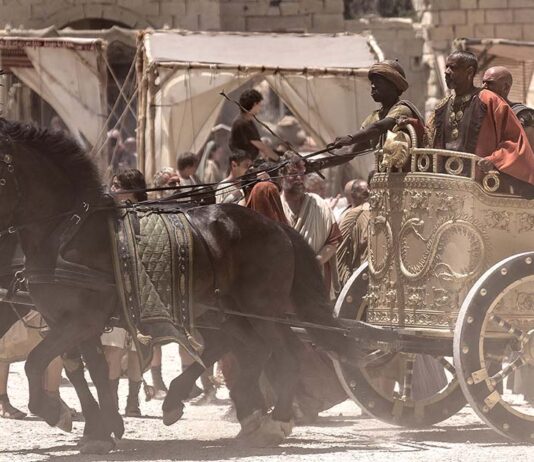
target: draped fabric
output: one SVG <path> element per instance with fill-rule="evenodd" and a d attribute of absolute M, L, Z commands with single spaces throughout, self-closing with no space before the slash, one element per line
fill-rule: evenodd
<path fill-rule="evenodd" d="M 502 99 L 495 94 L 487 90 L 482 90 L 479 94 L 479 99 L 487 106 L 487 113 L 480 130 L 475 153 L 480 156 L 486 158 L 494 164 L 499 170 L 527 183 L 534 184 L 534 153 L 529 143 L 525 132 L 510 106 Z"/>
<path fill-rule="evenodd" d="M 286 218 L 281 200 L 280 194 L 276 185 L 270 181 L 261 181 L 253 187 L 246 202 L 246 207 L 251 209 L 271 219 L 281 223 L 287 224 L 287 218 Z"/>
<path fill-rule="evenodd" d="M 75 49 L 63 47 L 28 47 L 24 49 L 31 63 L 32 67 L 9 67 L 15 76 L 51 105 L 59 115 L 72 133 L 76 136 L 80 134 L 92 145 L 96 144 L 105 122 L 107 113 L 106 92 L 106 74 L 102 59 L 102 51 L 98 48 L 89 50 Z"/>
<path fill-rule="evenodd" d="M 282 202 L 285 214 L 288 219 L 289 223 L 307 242 L 316 254 L 321 250 L 328 240 L 334 225 L 337 227 L 333 213 L 326 202 L 319 196 L 313 193 L 306 193 L 302 204 L 298 213 L 294 213 L 289 206 L 283 194 L 282 197 Z"/>
<path fill-rule="evenodd" d="M 174 165 L 176 154 L 186 151 L 199 151 L 208 138 L 224 102 L 221 91 L 228 94 L 242 86 L 265 79 L 291 110 L 318 145 L 324 145 L 338 136 L 354 132 L 366 116 L 375 106 L 369 95 L 367 68 L 377 59 L 369 47 L 369 38 L 355 34 L 317 35 L 307 34 L 259 34 L 156 32 L 145 32 L 140 44 L 142 55 L 138 69 L 140 118 L 138 132 L 139 164 L 148 178 L 162 167 Z M 352 160 L 358 176 L 366 178 L 374 160 L 369 157 Z"/>

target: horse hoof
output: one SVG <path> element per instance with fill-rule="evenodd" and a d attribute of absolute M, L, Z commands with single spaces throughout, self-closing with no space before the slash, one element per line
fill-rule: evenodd
<path fill-rule="evenodd" d="M 283 442 L 287 436 L 286 432 L 291 432 L 290 428 L 291 424 L 286 422 L 274 421 L 270 416 L 265 419 L 259 428 L 253 432 L 245 436 L 241 436 L 237 445 L 244 447 L 251 447 L 260 448 L 277 446 Z"/>
<path fill-rule="evenodd" d="M 292 421 L 287 422 L 277 421 L 273 421 L 279 423 L 281 429 L 285 436 L 286 437 L 290 436 L 292 432 L 294 426 L 294 422 Z"/>
<path fill-rule="evenodd" d="M 112 428 L 112 432 L 117 439 L 121 440 L 124 433 L 124 422 L 122 416 L 117 412 L 113 419 Z"/>
<path fill-rule="evenodd" d="M 255 410 L 254 412 L 240 421 L 241 429 L 236 438 L 240 439 L 245 437 L 255 432 L 262 426 L 264 421 L 268 417 L 260 410 Z"/>
<path fill-rule="evenodd" d="M 164 425 L 168 426 L 172 425 L 178 421 L 183 415 L 183 411 L 184 407 L 183 405 L 175 409 L 167 411 L 163 410 L 163 421 Z"/>
<path fill-rule="evenodd" d="M 93 454 L 104 455 L 108 453 L 115 448 L 115 444 L 112 440 L 90 440 L 83 443 L 80 447 L 80 454 Z"/>
<path fill-rule="evenodd" d="M 61 430 L 68 433 L 72 432 L 72 413 L 70 408 L 60 399 L 60 414 L 58 422 L 55 426 Z"/>

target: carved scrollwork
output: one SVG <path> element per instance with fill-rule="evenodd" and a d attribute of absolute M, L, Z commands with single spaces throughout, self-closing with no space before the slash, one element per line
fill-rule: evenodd
<path fill-rule="evenodd" d="M 417 281 L 423 279 L 433 268 L 435 277 L 446 280 L 463 281 L 477 275 L 483 267 L 485 250 L 483 236 L 475 226 L 466 220 L 456 219 L 451 219 L 433 228 L 427 237 L 422 236 L 424 221 L 418 218 L 411 218 L 402 225 L 399 235 L 399 262 L 402 275 L 410 281 Z M 464 250 L 469 256 L 469 262 L 465 267 L 454 269 L 449 263 L 442 261 L 442 252 L 445 244 L 459 235 L 463 236 L 466 240 L 468 247 Z M 421 244 L 418 249 L 410 248 L 407 242 L 407 237 L 412 233 Z M 408 264 L 408 256 L 413 257 L 414 252 L 422 257 L 414 264 Z"/>
<path fill-rule="evenodd" d="M 379 239 L 383 239 L 382 254 L 383 252 L 382 258 L 378 262 L 377 248 L 377 244 L 369 246 L 368 250 L 369 256 L 368 260 L 370 273 L 377 279 L 383 277 L 389 266 L 393 250 L 393 238 L 390 224 L 384 216 L 378 216 L 371 219 L 369 223 L 369 229 L 370 239 L 374 239 L 375 244 Z"/>

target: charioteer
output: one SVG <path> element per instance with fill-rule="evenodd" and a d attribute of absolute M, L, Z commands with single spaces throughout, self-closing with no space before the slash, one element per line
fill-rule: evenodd
<path fill-rule="evenodd" d="M 338 149 L 347 146 L 353 146 L 349 154 L 332 156 L 310 161 L 305 168 L 307 172 L 313 171 L 342 164 L 349 161 L 360 152 L 381 147 L 385 140 L 387 132 L 393 130 L 397 124 L 397 119 L 407 118 L 415 127 L 418 136 L 421 140 L 424 132 L 424 122 L 422 116 L 414 104 L 407 100 L 399 98 L 409 87 L 403 68 L 397 61 L 385 60 L 371 66 L 368 75 L 371 85 L 371 96 L 375 102 L 382 104 L 380 108 L 372 112 L 364 121 L 359 131 L 354 134 L 336 138 L 334 142 L 327 145 L 327 150 Z"/>

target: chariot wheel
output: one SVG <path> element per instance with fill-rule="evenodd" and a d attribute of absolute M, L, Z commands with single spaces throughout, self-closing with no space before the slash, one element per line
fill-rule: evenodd
<path fill-rule="evenodd" d="M 534 442 L 534 403 L 527 401 L 522 393 L 534 393 L 534 252 L 527 252 L 510 257 L 496 264 L 485 273 L 470 290 L 462 305 L 456 326 L 454 338 L 454 360 L 458 371 L 459 381 L 469 403 L 482 420 L 502 435 L 518 441 Z M 529 385 L 520 391 L 515 389 L 517 384 L 510 386 L 511 378 L 520 379 L 519 374 L 525 374 Z"/>
<path fill-rule="evenodd" d="M 443 421 L 458 412 L 466 404 L 450 357 L 433 358 L 427 355 L 402 353 L 388 353 L 378 350 L 371 354 L 378 359 L 368 366 L 359 368 L 334 359 L 334 366 L 341 384 L 352 399 L 370 415 L 385 422 L 407 427 L 424 427 Z M 334 310 L 335 316 L 341 319 L 360 320 L 365 321 L 367 305 L 366 298 L 368 283 L 368 266 L 366 262 L 351 276 L 338 297 Z M 418 380 L 425 379 L 419 374 L 413 374 L 416 369 L 422 370 L 430 365 L 434 372 L 439 371 L 441 378 L 441 385 L 435 384 L 424 393 L 415 393 Z M 414 399 L 414 394 L 419 396 Z"/>

